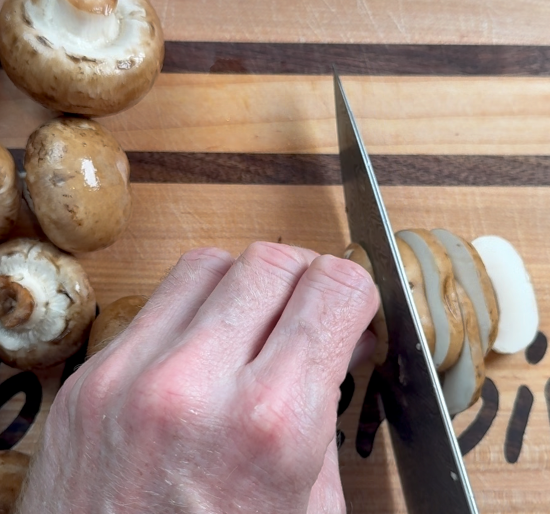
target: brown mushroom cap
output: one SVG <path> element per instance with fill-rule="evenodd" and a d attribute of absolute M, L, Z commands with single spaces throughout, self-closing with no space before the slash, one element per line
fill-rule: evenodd
<path fill-rule="evenodd" d="M 103 308 L 94 322 L 90 333 L 86 357 L 89 358 L 107 346 L 112 340 L 126 329 L 138 313 L 147 302 L 147 298 L 143 296 L 134 295 L 121 298 Z"/>
<path fill-rule="evenodd" d="M 33 208 L 42 229 L 49 239 L 60 248 L 69 252 L 88 252 L 104 248 L 114 243 L 127 226 L 131 213 L 131 198 L 129 180 L 129 164 L 126 155 L 112 135 L 95 121 L 77 118 L 59 118 L 50 121 L 39 128 L 29 137 L 25 157 L 26 185 L 33 204 Z"/>
<path fill-rule="evenodd" d="M 164 55 L 164 43 L 161 25 L 156 12 L 147 0 L 120 0 L 116 2 L 90 0 L 85 2 L 58 0 L 6 0 L 0 12 L 0 59 L 7 74 L 17 86 L 47 108 L 64 112 L 96 116 L 110 115 L 136 104 L 151 88 L 160 71 Z"/>
<path fill-rule="evenodd" d="M 415 306 L 421 321 L 422 327 L 431 355 L 434 356 L 435 346 L 435 330 L 427 299 L 426 297 L 424 280 L 420 264 L 410 246 L 401 239 L 396 239 L 398 249 L 403 263 Z"/>
<path fill-rule="evenodd" d="M 15 224 L 18 216 L 21 200 L 21 194 L 19 189 L 17 176 L 15 168 L 15 164 L 11 155 L 5 148 L 0 145 L 0 239 L 5 238 Z"/>
<path fill-rule="evenodd" d="M 436 339 L 433 360 L 438 371 L 442 372 L 451 367 L 458 359 L 464 340 L 464 330 L 461 312 L 458 303 L 455 280 L 453 273 L 452 263 L 443 246 L 439 241 L 430 231 L 423 229 L 411 229 L 397 232 L 396 237 L 402 239 L 411 247 L 421 266 L 425 285 L 426 295 L 435 330 Z"/>
<path fill-rule="evenodd" d="M 0 451 L 0 514 L 12 514 L 14 507 L 27 473 L 30 462 L 30 456 L 15 450 Z"/>
<path fill-rule="evenodd" d="M 83 344 L 95 315 L 96 302 L 94 292 L 83 269 L 75 258 L 60 251 L 51 244 L 28 239 L 16 239 L 0 245 L 0 359 L 9 365 L 21 369 L 42 369 L 61 363 L 75 353 Z"/>

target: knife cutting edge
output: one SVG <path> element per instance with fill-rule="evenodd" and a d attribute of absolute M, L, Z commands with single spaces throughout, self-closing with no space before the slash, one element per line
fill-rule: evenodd
<path fill-rule="evenodd" d="M 338 75 L 335 69 L 334 84 L 341 169 L 351 240 L 365 249 L 372 263 L 375 280 L 378 286 L 388 328 L 389 346 L 387 360 L 378 370 L 382 378 L 383 386 L 381 393 L 385 414 L 388 421 L 394 453 L 408 511 L 412 514 L 472 514 L 478 511 L 452 424 L 412 296 L 377 180 Z"/>

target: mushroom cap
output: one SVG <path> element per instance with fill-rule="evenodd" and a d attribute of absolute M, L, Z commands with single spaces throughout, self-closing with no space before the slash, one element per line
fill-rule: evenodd
<path fill-rule="evenodd" d="M 49 243 L 28 239 L 15 239 L 0 245 L 0 276 L 7 278 L 30 293 L 33 302 L 32 313 L 29 318 L 11 329 L 0 319 L 0 359 L 9 365 L 21 369 L 44 369 L 62 362 L 74 354 L 84 342 L 95 315 L 96 304 L 95 295 L 84 270 L 75 258 L 62 252 Z"/>
<path fill-rule="evenodd" d="M 8 514 L 12 513 L 16 501 L 18 497 L 30 463 L 30 456 L 15 450 L 0 451 L 0 514 Z"/>
<path fill-rule="evenodd" d="M 89 358 L 107 346 L 112 340 L 126 329 L 147 301 L 147 297 L 136 295 L 122 297 L 103 308 L 93 323 L 89 337 L 86 358 Z"/>
<path fill-rule="evenodd" d="M 112 135 L 95 121 L 78 118 L 58 118 L 48 122 L 35 131 L 29 138 L 25 156 L 26 184 L 39 223 L 47 237 L 58 247 L 69 252 L 88 252 L 104 248 L 114 243 L 127 226 L 131 215 L 131 197 L 129 181 L 129 164 L 126 155 Z"/>
<path fill-rule="evenodd" d="M 474 306 L 479 326 L 484 355 L 490 350 L 497 336 L 499 315 L 495 293 L 486 269 L 476 249 L 469 243 L 455 234 L 443 229 L 435 229 L 431 231 L 445 247 L 453 265 L 453 272 L 456 282 L 462 286 Z"/>
<path fill-rule="evenodd" d="M 14 160 L 11 155 L 5 148 L 0 145 L 0 239 L 4 239 L 14 226 L 16 222 L 19 212 L 21 200 L 21 193 L 18 186 L 18 178 L 16 172 Z"/>
<path fill-rule="evenodd" d="M 465 410 L 472 405 L 479 399 L 485 378 L 485 370 L 484 353 L 476 313 L 472 302 L 461 285 L 457 282 L 456 287 L 458 299 L 464 325 L 464 343 L 457 362 L 444 375 L 442 389 L 450 415 L 454 415 Z"/>
<path fill-rule="evenodd" d="M 458 359 L 464 340 L 464 328 L 457 297 L 455 280 L 453 273 L 452 263 L 443 246 L 439 241 L 430 231 L 423 229 L 413 229 L 397 232 L 396 237 L 405 241 L 412 249 L 420 264 L 425 285 L 427 299 L 435 330 L 436 343 L 433 358 L 437 370 L 442 372 L 451 367 Z"/>
<path fill-rule="evenodd" d="M 83 114 L 89 116 L 103 116 L 116 113 L 134 105 L 150 90 L 161 69 L 164 56 L 164 39 L 160 22 L 154 9 L 147 0 L 119 0 L 114 11 L 93 14 L 86 11 L 86 6 L 63 0 L 6 0 L 0 12 L 0 59 L 7 74 L 16 85 L 45 107 L 63 112 Z M 104 35 L 95 25 L 109 24 Z"/>
<path fill-rule="evenodd" d="M 396 240 L 399 252 L 403 263 L 415 306 L 421 322 L 422 327 L 431 355 L 434 356 L 435 346 L 435 330 L 425 291 L 425 285 L 420 264 L 410 246 L 401 239 L 397 238 Z"/>

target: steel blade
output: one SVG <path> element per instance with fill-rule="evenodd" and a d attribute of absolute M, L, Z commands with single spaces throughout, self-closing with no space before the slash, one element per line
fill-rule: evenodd
<path fill-rule="evenodd" d="M 408 284 L 404 269 L 375 175 L 339 78 L 335 71 L 334 82 L 341 168 L 351 240 L 363 246 L 371 259 L 387 322 L 390 343 L 387 361 L 379 369 L 383 382 L 382 401 L 388 422 L 398 470 L 408 510 L 412 514 L 469 514 L 478 512 L 473 494 L 436 373 Z"/>

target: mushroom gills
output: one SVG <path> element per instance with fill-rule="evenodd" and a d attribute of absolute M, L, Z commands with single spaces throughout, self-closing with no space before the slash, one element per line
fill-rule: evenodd
<path fill-rule="evenodd" d="M 444 375 L 442 382 L 442 389 L 446 404 L 450 415 L 454 415 L 467 409 L 479 399 L 485 376 L 485 364 L 479 328 L 475 311 L 472 302 L 461 285 L 457 283 L 456 288 L 464 326 L 464 343 L 457 362 Z"/>
<path fill-rule="evenodd" d="M 441 229 L 435 229 L 431 231 L 444 246 L 452 263 L 454 276 L 456 280 L 464 289 L 473 305 L 479 325 L 479 329 L 484 355 L 489 351 L 496 337 L 498 328 L 498 310 L 494 291 L 488 275 L 479 256 L 474 254 L 475 250 L 466 241 L 447 230 Z M 475 257 L 479 258 L 476 264 Z"/>
<path fill-rule="evenodd" d="M 428 230 L 405 230 L 397 232 L 396 237 L 408 244 L 416 256 L 420 264 L 425 285 L 426 296 L 435 330 L 435 350 L 433 356 L 434 365 L 438 371 L 442 372 L 451 367 L 457 360 L 463 344 L 464 336 L 464 330 L 456 294 L 454 277 L 452 273 L 452 264 L 443 247 L 435 237 Z"/>
<path fill-rule="evenodd" d="M 479 254 L 485 266 L 495 292 L 499 311 L 498 332 L 492 349 L 499 353 L 513 353 L 523 350 L 533 341 L 537 334 L 539 323 L 539 316 L 535 292 L 528 272 L 521 257 L 511 243 L 500 237 L 488 235 L 475 239 L 472 244 Z"/>

